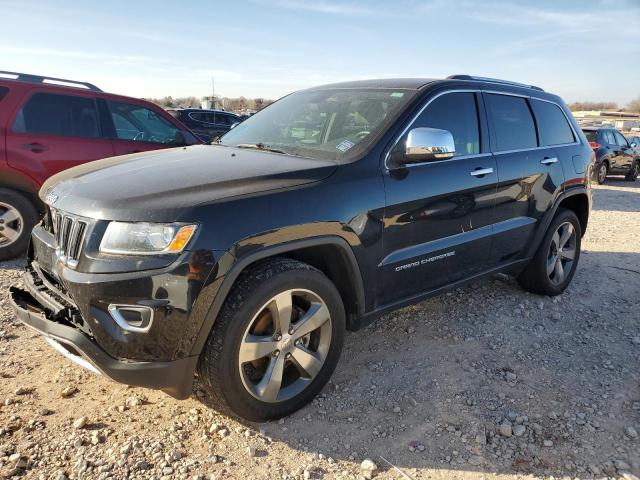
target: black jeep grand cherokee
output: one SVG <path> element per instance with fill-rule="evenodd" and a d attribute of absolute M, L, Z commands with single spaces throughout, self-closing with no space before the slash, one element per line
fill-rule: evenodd
<path fill-rule="evenodd" d="M 359 329 L 377 316 L 495 272 L 516 273 L 524 289 L 541 294 L 557 295 L 567 287 L 575 272 L 591 205 L 589 178 L 594 153 L 561 99 L 532 86 L 460 75 L 441 80 L 404 79 L 342 83 L 292 93 L 230 131 L 217 145 L 194 146 L 103 160 L 62 172 L 42 187 L 41 197 L 49 207 L 46 218 L 33 231 L 24 290 L 12 288 L 11 300 L 19 319 L 43 334 L 57 350 L 76 361 L 119 382 L 160 389 L 180 399 L 190 395 L 194 373 L 222 410 L 256 421 L 283 417 L 309 402 L 326 383 L 339 360 L 345 329 Z"/>

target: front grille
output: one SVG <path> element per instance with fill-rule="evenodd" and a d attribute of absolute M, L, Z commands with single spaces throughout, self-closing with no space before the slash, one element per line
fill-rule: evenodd
<path fill-rule="evenodd" d="M 82 248 L 87 227 L 87 222 L 69 214 L 51 209 L 51 215 L 54 237 L 55 235 L 56 252 L 57 256 L 71 267 L 75 267 Z"/>

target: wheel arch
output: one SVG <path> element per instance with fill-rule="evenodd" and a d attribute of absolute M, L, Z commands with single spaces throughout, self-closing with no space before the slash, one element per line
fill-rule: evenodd
<path fill-rule="evenodd" d="M 573 211 L 579 219 L 583 237 L 588 226 L 589 208 L 589 201 L 586 193 L 581 194 L 577 192 L 576 194 L 568 196 L 561 200 L 558 204 L 557 208 L 565 208 Z"/>
<path fill-rule="evenodd" d="M 590 194 L 586 187 L 570 189 L 559 195 L 554 204 L 549 210 L 541 222 L 540 226 L 527 252 L 526 258 L 532 258 L 537 250 L 549 226 L 555 217 L 559 208 L 566 208 L 575 212 L 579 220 L 582 228 L 582 235 L 584 236 L 588 223 L 589 214 L 591 207 Z"/>
<path fill-rule="evenodd" d="M 199 333 L 191 349 L 191 356 L 200 354 L 213 327 L 220 311 L 230 292 L 241 273 L 259 262 L 276 257 L 284 257 L 294 259 L 309 264 L 323 272 L 334 284 L 341 295 L 347 316 L 347 325 L 348 329 L 357 328 L 356 320 L 364 313 L 365 301 L 365 294 L 361 272 L 352 249 L 346 240 L 337 236 L 324 236 L 307 239 L 302 239 L 271 246 L 256 251 L 235 260 L 224 276 L 205 316 Z"/>
<path fill-rule="evenodd" d="M 0 172 L 1 173 L 0 188 L 14 191 L 26 197 L 36 208 L 42 214 L 44 210 L 42 203 L 39 199 L 38 194 L 39 186 L 29 177 L 22 175 L 11 169 L 1 169 Z"/>

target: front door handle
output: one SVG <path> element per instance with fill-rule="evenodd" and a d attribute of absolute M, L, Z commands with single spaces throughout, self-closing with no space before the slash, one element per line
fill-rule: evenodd
<path fill-rule="evenodd" d="M 36 142 L 32 143 L 26 144 L 21 145 L 23 149 L 29 150 L 34 153 L 41 153 L 49 149 L 47 146 Z"/>
<path fill-rule="evenodd" d="M 482 176 L 493 173 L 495 169 L 491 168 L 478 168 L 470 172 L 471 177 L 472 176 Z"/>
<path fill-rule="evenodd" d="M 539 163 L 546 165 L 548 165 L 553 164 L 558 162 L 558 158 L 556 157 L 546 157 Z"/>

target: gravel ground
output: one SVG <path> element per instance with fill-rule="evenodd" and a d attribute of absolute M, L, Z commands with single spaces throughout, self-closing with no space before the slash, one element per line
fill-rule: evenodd
<path fill-rule="evenodd" d="M 595 203 L 576 278 L 566 293 L 553 299 L 524 293 L 513 279 L 502 276 L 390 314 L 362 331 L 348 334 L 340 364 L 331 382 L 312 404 L 282 421 L 259 425 L 242 424 L 211 411 L 201 391 L 182 403 L 158 392 L 118 385 L 75 366 L 49 348 L 45 341 L 17 322 L 6 301 L 6 288 L 19 282 L 22 261 L 0 263 L 0 477 L 108 479 L 208 479 L 379 478 L 383 479 L 592 478 L 614 477 L 637 480 L 640 470 L 640 203 L 640 185 L 611 180 L 594 191 Z"/>

